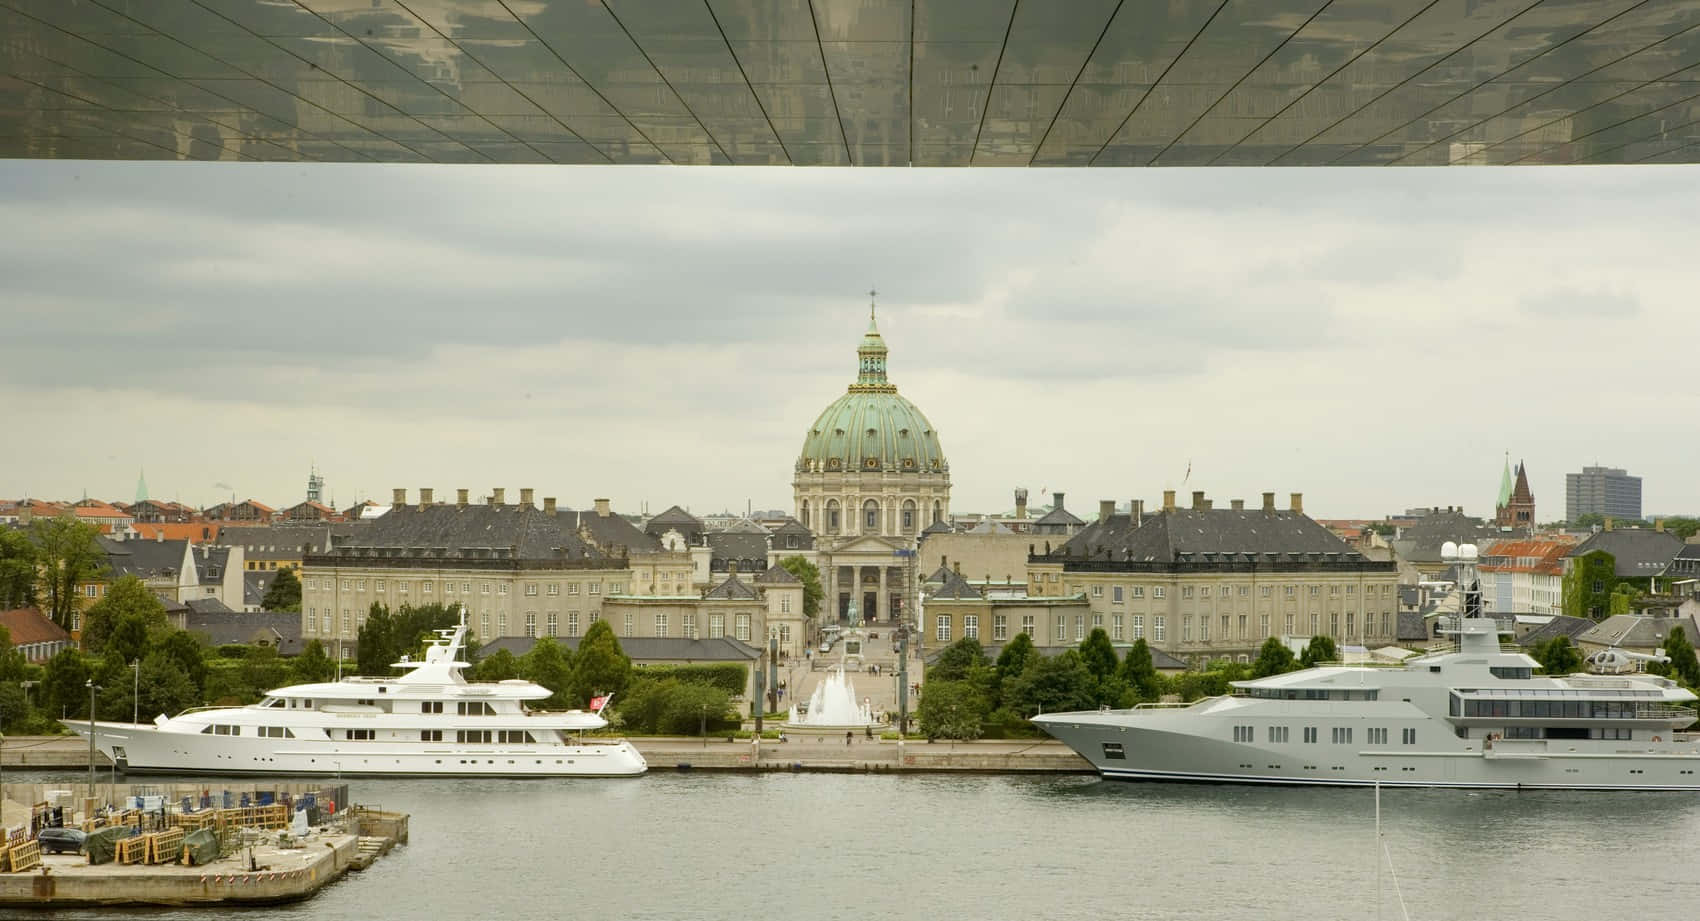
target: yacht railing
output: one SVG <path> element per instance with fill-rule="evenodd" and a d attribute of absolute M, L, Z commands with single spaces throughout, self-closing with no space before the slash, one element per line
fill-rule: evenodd
<path fill-rule="evenodd" d="M 1405 661 L 1431 656 L 1458 653 L 1460 649 L 1458 644 L 1450 641 L 1440 641 L 1432 644 L 1415 656 L 1411 657 Z M 1496 645 L 1499 652 L 1522 653 L 1528 651 L 1514 643 L 1507 643 L 1501 642 Z"/>

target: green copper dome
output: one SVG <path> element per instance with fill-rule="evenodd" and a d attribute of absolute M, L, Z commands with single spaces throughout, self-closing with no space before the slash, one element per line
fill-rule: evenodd
<path fill-rule="evenodd" d="M 901 396 L 886 377 L 886 347 L 871 315 L 870 325 L 858 348 L 858 380 L 848 388 L 848 392 L 827 407 L 808 430 L 797 465 L 799 471 L 837 472 L 893 470 L 902 473 L 942 473 L 949 470 L 934 427 L 914 404 Z"/>

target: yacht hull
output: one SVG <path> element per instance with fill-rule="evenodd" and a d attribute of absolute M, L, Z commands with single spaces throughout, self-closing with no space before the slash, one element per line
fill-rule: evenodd
<path fill-rule="evenodd" d="M 563 744 L 457 745 L 450 743 L 345 742 L 244 737 L 161 731 L 153 726 L 95 722 L 95 746 L 129 774 L 236 774 L 365 776 L 624 777 L 642 775 L 648 768 L 642 755 L 627 742 Z M 69 721 L 64 724 L 86 739 L 91 725 Z"/>
<path fill-rule="evenodd" d="M 1519 789 L 1700 790 L 1700 743 L 1688 739 L 1635 745 L 1644 751 L 1629 751 L 1626 743 L 1576 741 L 1527 743 L 1502 741 L 1492 746 L 1460 740 L 1455 748 L 1332 744 L 1326 735 L 1310 745 L 1296 739 L 1284 744 L 1235 742 L 1212 731 L 1189 728 L 1171 714 L 1121 711 L 1045 714 L 1034 721 L 1085 758 L 1106 779 L 1280 785 L 1441 787 Z M 1423 726 L 1418 738 L 1432 738 L 1442 730 L 1431 720 L 1413 720 L 1404 726 L 1390 720 L 1377 722 L 1390 728 L 1396 740 L 1400 729 Z"/>

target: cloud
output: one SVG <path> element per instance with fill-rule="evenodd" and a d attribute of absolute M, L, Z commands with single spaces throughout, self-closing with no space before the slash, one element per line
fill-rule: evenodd
<path fill-rule="evenodd" d="M 1518 305 L 1524 314 L 1539 318 L 1589 318 L 1603 322 L 1633 319 L 1643 311 L 1638 297 L 1630 292 L 1564 288 L 1543 291 L 1525 296 Z"/>

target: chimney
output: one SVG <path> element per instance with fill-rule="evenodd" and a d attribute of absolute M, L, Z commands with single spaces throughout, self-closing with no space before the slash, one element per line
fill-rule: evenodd
<path fill-rule="evenodd" d="M 499 487 L 493 489 L 492 500 L 492 504 L 499 506 L 505 504 L 505 488 Z"/>
<path fill-rule="evenodd" d="M 1054 509 L 1064 509 L 1064 492 L 1056 492 L 1052 494 L 1054 498 L 1053 505 Z"/>
<path fill-rule="evenodd" d="M 1662 518 L 1654 520 L 1654 526 L 1656 531 L 1662 533 L 1665 531 L 1665 526 L 1664 521 Z"/>
<path fill-rule="evenodd" d="M 595 511 L 598 517 L 607 518 L 611 515 L 610 500 L 606 498 L 596 498 L 594 502 Z"/>
<path fill-rule="evenodd" d="M 956 575 L 960 576 L 960 562 L 956 562 L 958 563 L 953 564 L 952 570 Z"/>
<path fill-rule="evenodd" d="M 1132 499 L 1130 502 L 1130 519 L 1134 527 L 1141 526 L 1143 519 L 1143 499 Z"/>
<path fill-rule="evenodd" d="M 1192 492 L 1192 508 L 1195 510 L 1203 510 L 1205 501 L 1205 492 L 1201 490 L 1196 490 Z"/>
<path fill-rule="evenodd" d="M 1115 500 L 1100 500 L 1099 521 L 1108 521 L 1114 513 Z"/>
<path fill-rule="evenodd" d="M 1027 518 L 1027 491 L 1024 489 L 1015 489 L 1015 517 L 1019 520 L 1023 520 Z"/>
<path fill-rule="evenodd" d="M 397 488 L 392 490 L 392 506 L 402 506 L 406 504 L 406 492 L 405 488 Z"/>
<path fill-rule="evenodd" d="M 1163 495 L 1163 512 L 1171 512 L 1175 510 L 1175 506 L 1176 490 L 1164 490 Z"/>
<path fill-rule="evenodd" d="M 948 566 L 948 556 L 941 554 L 941 558 L 940 567 L 944 568 Z"/>
<path fill-rule="evenodd" d="M 1273 513 L 1275 510 L 1275 493 L 1271 491 L 1262 492 L 1262 511 L 1268 513 Z"/>
<path fill-rule="evenodd" d="M 1203 502 L 1203 510 L 1208 511 L 1213 510 L 1213 500 L 1209 499 L 1205 499 Z"/>
<path fill-rule="evenodd" d="M 728 572 L 731 577 L 736 577 L 738 570 L 738 562 L 735 560 L 728 560 Z"/>
<path fill-rule="evenodd" d="M 1236 499 L 1231 500 L 1231 509 L 1234 511 L 1244 511 L 1244 500 L 1236 498 Z"/>
<path fill-rule="evenodd" d="M 544 509 L 545 513 L 552 515 L 556 514 L 557 508 L 557 501 L 555 497 L 545 497 L 544 502 Z"/>
<path fill-rule="evenodd" d="M 469 490 L 465 488 L 457 489 L 457 498 L 456 502 L 457 506 L 463 508 L 468 505 Z"/>
<path fill-rule="evenodd" d="M 1294 492 L 1290 494 L 1290 511 L 1299 514 L 1303 514 L 1303 497 L 1301 492 Z"/>
<path fill-rule="evenodd" d="M 534 506 L 534 488 L 522 488 L 520 491 L 520 505 Z"/>
<path fill-rule="evenodd" d="M 428 507 L 432 504 L 433 496 L 433 489 L 428 487 L 426 488 L 421 488 L 419 492 L 420 498 L 420 508 Z"/>

